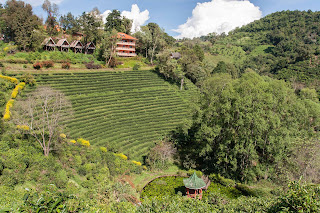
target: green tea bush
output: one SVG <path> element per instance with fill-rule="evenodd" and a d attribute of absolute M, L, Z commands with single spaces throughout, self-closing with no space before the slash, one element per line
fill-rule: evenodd
<path fill-rule="evenodd" d="M 133 66 L 133 70 L 139 70 L 141 67 L 142 66 L 138 63 L 137 63 Z"/>

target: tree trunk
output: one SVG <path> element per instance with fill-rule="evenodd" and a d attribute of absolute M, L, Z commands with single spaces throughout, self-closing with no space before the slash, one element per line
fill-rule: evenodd
<path fill-rule="evenodd" d="M 184 89 L 183 88 L 184 80 L 184 76 L 181 80 L 180 90 Z"/>

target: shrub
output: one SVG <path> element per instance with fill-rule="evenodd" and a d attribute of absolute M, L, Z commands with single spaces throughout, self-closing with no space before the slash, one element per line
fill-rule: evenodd
<path fill-rule="evenodd" d="M 28 131 L 30 128 L 29 126 L 25 125 L 17 125 L 17 129 Z"/>
<path fill-rule="evenodd" d="M 99 64 L 94 64 L 94 62 L 92 61 L 90 62 L 85 64 L 86 68 L 89 69 L 100 69 L 101 67 L 101 65 Z"/>
<path fill-rule="evenodd" d="M 133 66 L 133 70 L 139 70 L 141 66 L 139 63 L 137 63 Z"/>
<path fill-rule="evenodd" d="M 33 68 L 37 70 L 40 70 L 42 68 L 42 64 L 39 62 L 37 62 L 33 64 Z"/>
<path fill-rule="evenodd" d="M 124 160 L 127 160 L 129 158 L 127 156 L 122 153 L 116 153 L 118 154 L 114 154 L 114 155 L 119 157 Z"/>
<path fill-rule="evenodd" d="M 43 61 L 42 63 L 42 67 L 49 68 L 54 67 L 54 65 L 53 61 L 49 60 L 51 61 Z"/>
<path fill-rule="evenodd" d="M 107 148 L 105 147 L 100 147 L 100 151 L 105 152 L 107 152 Z"/>
<path fill-rule="evenodd" d="M 71 66 L 69 62 L 64 62 L 66 63 L 62 63 L 61 67 L 63 68 L 61 69 L 70 69 Z"/>
<path fill-rule="evenodd" d="M 3 80 L 11 81 L 9 82 L 17 84 L 18 82 L 19 81 L 15 78 L 10 77 L 6 76 L 0 75 L 0 78 L 5 79 Z"/>
<path fill-rule="evenodd" d="M 14 101 L 13 99 L 10 99 L 7 103 L 6 105 L 4 117 L 3 116 L 4 120 L 8 121 L 9 119 L 10 121 L 11 115 L 10 109 L 13 105 Z"/>
<path fill-rule="evenodd" d="M 78 141 L 77 142 L 84 146 L 85 146 L 89 147 L 90 146 L 90 142 L 87 140 L 82 139 L 84 138 L 80 138 L 76 140 Z"/>
<path fill-rule="evenodd" d="M 142 166 L 142 163 L 137 161 L 132 160 L 134 161 L 131 162 L 139 166 Z"/>
<path fill-rule="evenodd" d="M 19 92 L 19 90 L 23 90 L 25 86 L 25 83 L 23 82 L 21 83 L 20 83 L 16 86 L 11 95 L 11 98 L 14 99 L 15 99 Z"/>
<path fill-rule="evenodd" d="M 65 139 L 67 136 L 63 133 L 61 133 L 60 136 L 61 138 Z"/>
<path fill-rule="evenodd" d="M 29 74 L 26 74 L 22 76 L 22 81 L 31 86 L 34 86 L 36 84 L 36 80 L 35 80 L 33 75 Z"/>
<path fill-rule="evenodd" d="M 71 140 L 68 142 L 73 143 L 74 143 L 75 145 L 76 141 L 77 140 Z"/>

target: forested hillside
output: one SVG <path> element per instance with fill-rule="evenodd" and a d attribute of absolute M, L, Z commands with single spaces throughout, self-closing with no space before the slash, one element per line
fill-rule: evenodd
<path fill-rule="evenodd" d="M 243 73 L 246 69 L 251 69 L 261 74 L 268 75 L 294 83 L 297 87 L 305 85 L 312 87 L 318 88 L 319 76 L 318 78 L 319 63 L 318 54 L 319 56 L 320 24 L 320 13 L 308 11 L 307 12 L 297 11 L 284 11 L 274 13 L 241 28 L 234 30 L 227 36 L 221 36 L 215 40 L 213 34 L 202 38 L 205 40 L 211 40 L 214 44 L 210 51 L 214 55 L 216 54 L 226 56 L 227 60 L 229 56 L 233 61 L 228 60 L 225 62 L 237 64 Z M 241 50 L 235 51 L 236 48 Z"/>

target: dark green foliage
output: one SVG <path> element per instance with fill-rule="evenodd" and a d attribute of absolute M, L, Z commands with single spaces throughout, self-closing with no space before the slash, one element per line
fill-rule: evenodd
<path fill-rule="evenodd" d="M 36 85 L 36 81 L 33 75 L 29 74 L 26 74 L 21 77 L 21 81 L 24 82 L 30 86 L 31 86 L 31 87 Z"/>
<path fill-rule="evenodd" d="M 294 142 L 300 138 L 307 138 L 314 135 L 314 131 L 319 125 L 320 106 L 318 101 L 313 101 L 301 99 L 295 95 L 294 90 L 289 88 L 285 82 L 271 79 L 266 77 L 261 77 L 254 72 L 244 74 L 240 79 L 231 80 L 231 76 L 224 74 L 216 74 L 202 85 L 202 95 L 199 102 L 199 106 L 195 108 L 193 124 L 185 129 L 177 138 L 178 149 L 181 153 L 183 165 L 188 166 L 198 164 L 200 168 L 208 173 L 215 172 L 241 181 L 250 180 L 257 180 L 261 178 L 276 175 L 277 170 L 289 154 Z"/>
<path fill-rule="evenodd" d="M 141 66 L 139 63 L 137 63 L 133 66 L 133 70 L 139 70 Z"/>
<path fill-rule="evenodd" d="M 130 34 L 132 24 L 132 20 L 126 18 L 121 16 L 121 14 L 119 10 L 113 10 L 106 18 L 105 31 L 111 32 L 114 28 L 117 32 L 122 32 L 128 34 Z"/>
<path fill-rule="evenodd" d="M 292 182 L 287 186 L 289 187 L 288 191 L 278 198 L 278 199 L 271 207 L 268 212 L 319 212 L 320 210 L 320 190 L 319 186 L 315 186 L 302 184 L 299 180 L 299 182 Z"/>
<path fill-rule="evenodd" d="M 101 65 L 99 64 L 94 64 L 93 60 L 92 62 L 86 63 L 85 65 L 87 69 L 100 69 L 101 67 Z"/>
<path fill-rule="evenodd" d="M 38 17 L 32 13 L 32 5 L 27 4 L 22 1 L 11 0 L 6 2 L 5 9 L 1 14 L 1 19 L 2 23 L 1 27 L 1 31 L 5 36 L 7 41 L 13 41 L 23 50 L 28 50 L 32 45 L 33 38 L 32 40 L 33 31 L 36 30 L 41 23 Z"/>

